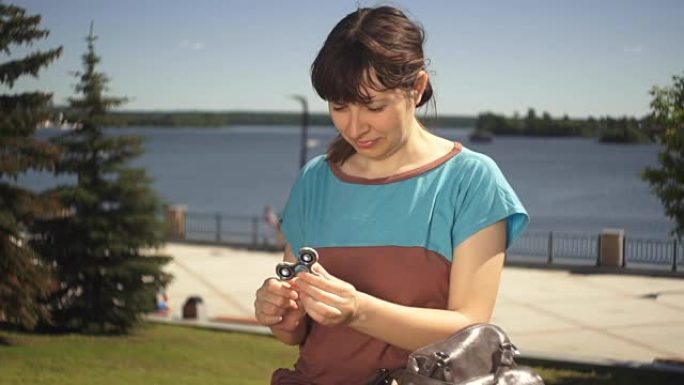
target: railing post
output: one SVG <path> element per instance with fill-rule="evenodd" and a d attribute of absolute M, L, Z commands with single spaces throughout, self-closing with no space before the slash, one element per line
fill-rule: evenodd
<path fill-rule="evenodd" d="M 673 254 L 672 267 L 672 271 L 675 272 L 677 271 L 677 262 L 678 254 L 677 256 L 678 248 L 678 243 L 677 238 L 674 238 L 673 241 Z"/>
<path fill-rule="evenodd" d="M 219 243 L 221 242 L 222 225 L 221 220 L 221 214 L 217 214 L 216 217 L 216 242 Z"/>
<path fill-rule="evenodd" d="M 626 265 L 626 261 L 627 257 L 626 252 L 626 241 L 627 237 L 625 235 L 622 240 L 622 252 L 623 254 L 621 263 L 621 267 L 623 267 L 623 269 Z"/>
<path fill-rule="evenodd" d="M 548 257 L 547 262 L 548 264 L 552 264 L 553 262 L 553 231 L 551 231 L 549 232 L 548 243 Z"/>
<path fill-rule="evenodd" d="M 616 267 L 624 267 L 626 262 L 625 243 L 624 229 L 602 229 L 600 236 L 600 252 L 599 257 L 600 259 L 599 266 Z"/>
<path fill-rule="evenodd" d="M 597 247 L 596 260 L 596 264 L 595 264 L 597 267 L 600 266 L 601 247 L 601 240 L 602 238 L 600 232 L 598 236 Z"/>
<path fill-rule="evenodd" d="M 252 217 L 252 242 L 253 246 L 257 246 L 258 244 L 258 232 L 259 220 L 258 216 L 254 215 Z"/>
<path fill-rule="evenodd" d="M 174 240 L 184 240 L 186 236 L 187 232 L 186 211 L 186 207 L 182 205 L 167 205 L 165 208 L 166 234 L 167 239 Z"/>

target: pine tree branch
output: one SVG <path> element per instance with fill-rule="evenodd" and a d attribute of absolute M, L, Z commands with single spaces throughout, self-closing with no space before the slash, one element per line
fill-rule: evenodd
<path fill-rule="evenodd" d="M 24 172 L 29 169 L 38 170 L 53 170 L 59 154 L 59 148 L 52 144 L 33 138 L 17 138 L 5 137 L 0 139 L 0 177 L 7 176 L 14 177 Z"/>
<path fill-rule="evenodd" d="M 49 35 L 49 31 L 36 29 L 42 19 L 40 15 L 27 16 L 24 9 L 11 5 L 7 5 L 0 3 L 0 50 L 10 55 L 9 44 L 29 44 L 35 40 L 44 38 Z"/>
<path fill-rule="evenodd" d="M 35 106 L 44 106 L 49 104 L 53 93 L 37 92 L 26 92 L 24 93 L 10 95 L 4 94 L 0 94 L 0 112 L 4 113 L 8 113 L 17 108 L 31 108 Z"/>
<path fill-rule="evenodd" d="M 35 193 L 29 190 L 19 187 L 5 184 L 0 184 L 0 201 L 5 202 L 4 210 L 0 212 L 0 233 L 16 235 L 27 230 L 30 224 L 37 218 L 45 218 L 55 216 L 61 209 L 56 195 L 52 193 Z"/>
<path fill-rule="evenodd" d="M 13 60 L 0 64 L 0 83 L 5 83 L 11 88 L 14 86 L 15 80 L 24 75 L 30 75 L 37 77 L 40 69 L 48 65 L 62 54 L 62 47 L 60 47 L 50 50 L 46 52 L 38 51 L 30 54 L 21 59 Z"/>
<path fill-rule="evenodd" d="M 8 113 L 0 114 L 0 142 L 6 137 L 8 138 L 32 136 L 36 130 L 37 125 L 49 117 L 51 113 L 49 109 L 43 106 L 34 106 L 34 108 L 18 108 Z"/>

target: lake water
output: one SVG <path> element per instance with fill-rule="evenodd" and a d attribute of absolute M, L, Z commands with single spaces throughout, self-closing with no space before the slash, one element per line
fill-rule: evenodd
<path fill-rule="evenodd" d="M 636 145 L 600 144 L 595 139 L 498 137 L 491 143 L 469 143 L 467 129 L 441 129 L 436 131 L 440 136 L 462 142 L 465 146 L 488 155 L 496 161 L 519 196 L 531 215 L 530 229 L 595 233 L 604 228 L 622 228 L 630 236 L 666 238 L 673 224 L 664 216 L 662 206 L 639 176 L 643 167 L 657 165 L 658 146 L 652 144 Z M 299 168 L 300 130 L 296 127 L 236 127 L 223 128 L 142 128 L 108 129 L 109 134 L 137 134 L 147 138 L 145 154 L 132 164 L 146 168 L 154 183 L 154 187 L 165 202 L 185 205 L 190 212 L 260 215 L 265 205 L 270 204 L 277 212 L 282 209 Z M 328 142 L 336 134 L 332 128 L 315 127 L 309 130 L 309 158 L 324 152 Z M 38 190 L 54 185 L 56 181 L 50 175 L 35 173 L 20 178 L 20 183 Z M 43 130 L 39 136 L 53 135 L 55 131 Z M 63 177 L 60 182 L 71 182 Z"/>

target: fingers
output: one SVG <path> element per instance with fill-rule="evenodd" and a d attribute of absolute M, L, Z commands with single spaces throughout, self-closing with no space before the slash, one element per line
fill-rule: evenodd
<path fill-rule="evenodd" d="M 300 280 L 297 285 L 297 287 L 300 293 L 300 298 L 303 303 L 305 303 L 304 297 L 308 300 L 313 300 L 327 303 L 333 305 L 338 305 L 343 303 L 347 300 L 343 297 L 345 291 L 337 287 L 329 287 L 326 285 L 317 286 L 316 283 L 312 284 L 304 280 Z"/>
<path fill-rule="evenodd" d="M 257 291 L 256 296 L 259 297 L 271 298 L 278 297 L 285 299 L 298 300 L 298 293 L 294 289 L 291 283 L 278 280 L 274 278 L 270 278 L 265 280 L 261 287 Z"/>
<path fill-rule="evenodd" d="M 267 326 L 275 325 L 279 323 L 283 320 L 283 316 L 277 315 L 266 315 L 262 314 L 261 316 L 257 317 L 257 321 L 262 325 Z"/>
<path fill-rule="evenodd" d="M 259 323 L 269 326 L 282 321 L 284 315 L 289 311 L 295 311 L 301 309 L 297 302 L 299 298 L 299 294 L 293 289 L 291 284 L 271 278 L 265 281 L 257 291 L 254 305 L 256 318 Z"/>
<path fill-rule="evenodd" d="M 318 276 L 307 273 L 302 273 L 298 275 L 298 281 L 296 284 L 297 288 L 301 288 L 305 285 L 316 287 L 324 291 L 335 293 L 341 293 L 346 292 L 350 289 L 349 284 L 332 276 L 318 264 L 313 266 L 314 272 L 320 275 Z"/>
<path fill-rule="evenodd" d="M 267 279 L 256 293 L 255 308 L 255 316 L 260 323 L 267 326 L 281 325 L 285 327 L 296 327 L 297 321 L 307 313 L 311 319 L 321 324 L 329 325 L 345 323 L 352 319 L 357 312 L 356 290 L 353 285 L 339 279 L 328 273 L 319 263 L 315 263 L 311 268 L 312 273 L 301 273 L 291 280 L 287 281 L 281 281 L 274 278 Z"/>
<path fill-rule="evenodd" d="M 353 285 L 332 276 L 319 265 L 315 265 L 311 268 L 317 275 L 305 273 L 299 275 L 295 287 L 300 294 L 300 303 L 310 317 L 317 322 L 326 325 L 345 323 L 352 319 L 357 312 L 356 290 Z"/>
<path fill-rule="evenodd" d="M 291 311 L 296 311 L 300 310 L 300 306 L 296 302 L 288 303 L 287 307 L 276 305 L 272 303 L 257 299 L 255 302 L 255 317 L 259 323 L 266 325 L 271 325 L 280 322 L 287 313 Z"/>
<path fill-rule="evenodd" d="M 329 280 L 333 280 L 336 278 L 335 277 L 329 274 L 323 267 L 320 263 L 315 263 L 311 268 L 312 271 Z"/>
<path fill-rule="evenodd" d="M 335 307 L 323 302 L 317 301 L 306 295 L 302 296 L 303 305 L 306 310 L 306 313 L 315 321 L 324 325 L 330 325 L 342 322 L 346 318 L 343 311 Z"/>

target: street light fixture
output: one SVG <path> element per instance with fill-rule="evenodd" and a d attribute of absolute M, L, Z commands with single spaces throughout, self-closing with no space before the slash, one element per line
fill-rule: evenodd
<path fill-rule="evenodd" d="M 290 97 L 297 100 L 301 103 L 302 107 L 302 126 L 300 146 L 300 162 L 299 167 L 302 168 L 307 160 L 308 123 L 309 117 L 308 108 L 308 104 L 305 96 L 299 95 L 291 95 Z"/>

